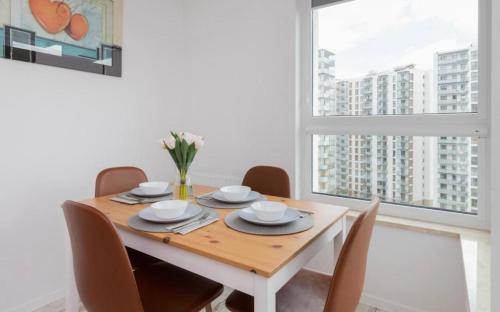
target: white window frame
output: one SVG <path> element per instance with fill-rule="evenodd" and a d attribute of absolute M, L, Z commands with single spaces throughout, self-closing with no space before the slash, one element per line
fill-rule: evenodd
<path fill-rule="evenodd" d="M 312 138 L 313 134 L 336 135 L 344 134 L 361 135 L 431 136 L 470 136 L 479 138 L 478 199 L 478 215 L 472 215 L 387 203 L 381 205 L 380 214 L 480 229 L 489 229 L 490 208 L 488 187 L 490 162 L 489 155 L 490 148 L 489 129 L 490 125 L 489 116 L 491 101 L 490 97 L 491 81 L 490 69 L 491 65 L 491 0 L 479 0 L 479 36 L 478 41 L 479 83 L 479 98 L 478 113 L 464 113 L 449 115 L 438 114 L 404 115 L 342 116 L 313 117 L 313 30 L 314 12 L 310 0 L 297 0 L 298 19 L 297 26 L 297 90 L 297 112 L 299 116 L 297 120 L 296 155 L 297 160 L 296 193 L 299 198 L 349 207 L 354 210 L 361 210 L 367 207 L 366 200 L 313 193 L 312 155 L 313 151 Z M 342 5 L 343 0 L 313 0 L 326 5 Z"/>

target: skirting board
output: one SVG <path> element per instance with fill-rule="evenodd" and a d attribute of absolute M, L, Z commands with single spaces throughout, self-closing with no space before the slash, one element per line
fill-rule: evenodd
<path fill-rule="evenodd" d="M 386 300 L 378 297 L 363 293 L 360 302 L 363 304 L 375 307 L 381 310 L 395 312 L 427 312 L 427 311 L 408 306 L 399 303 Z"/>
<path fill-rule="evenodd" d="M 365 294 L 363 294 L 361 299 L 361 303 L 363 304 L 381 309 L 385 311 L 398 312 L 426 312 L 426 311 L 417 309 L 410 307 L 402 305 L 398 303 L 387 301 L 377 297 Z M 29 302 L 15 308 L 10 309 L 4 312 L 31 312 L 41 308 L 58 301 L 64 301 L 64 291 L 60 290 L 49 295 L 41 297 Z"/>
<path fill-rule="evenodd" d="M 15 307 L 10 308 L 3 312 L 31 312 L 43 307 L 49 304 L 65 298 L 66 293 L 65 289 L 60 289 L 58 290 L 43 296 L 34 299 Z"/>

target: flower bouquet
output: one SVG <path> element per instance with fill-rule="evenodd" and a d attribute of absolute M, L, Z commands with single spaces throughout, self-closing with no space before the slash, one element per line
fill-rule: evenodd
<path fill-rule="evenodd" d="M 177 195 L 178 199 L 185 200 L 189 198 L 188 182 L 188 170 L 194 159 L 194 158 L 198 151 L 204 145 L 204 141 L 202 137 L 186 132 L 171 132 L 169 137 L 162 139 L 161 142 L 162 148 L 169 152 L 178 170 L 180 181 L 178 186 Z"/>

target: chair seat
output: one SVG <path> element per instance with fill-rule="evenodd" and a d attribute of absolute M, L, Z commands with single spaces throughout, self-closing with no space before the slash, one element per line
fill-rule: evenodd
<path fill-rule="evenodd" d="M 126 246 L 126 250 L 133 269 L 136 269 L 140 267 L 144 267 L 155 263 L 162 262 L 161 260 L 131 248 L 127 247 Z"/>
<path fill-rule="evenodd" d="M 306 311 L 311 312 L 323 312 L 331 281 L 331 277 L 326 275 L 306 270 L 301 270 L 277 293 L 276 304 L 276 311 L 283 312 L 291 312 L 293 311 L 302 312 Z M 229 310 L 233 312 L 254 312 L 254 304 L 253 297 L 244 293 L 237 291 L 233 291 L 226 301 L 226 305 Z"/>
<path fill-rule="evenodd" d="M 145 267 L 138 268 L 134 273 L 142 303 L 145 312 L 167 311 L 176 312 L 188 312 L 199 311 L 211 302 L 221 294 L 223 290 L 223 286 L 218 283 L 167 263 L 158 263 Z"/>

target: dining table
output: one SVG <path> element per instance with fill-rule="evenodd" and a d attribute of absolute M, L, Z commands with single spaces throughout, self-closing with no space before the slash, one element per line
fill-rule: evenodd
<path fill-rule="evenodd" d="M 112 201 L 113 195 L 82 200 L 78 202 L 91 206 L 105 214 L 115 226 L 124 245 L 184 269 L 218 282 L 228 287 L 241 291 L 254 297 L 254 311 L 263 312 L 272 312 L 276 310 L 276 293 L 319 252 L 329 245 L 333 244 L 333 267 L 337 260 L 346 235 L 346 216 L 348 208 L 334 205 L 265 195 L 267 200 L 282 202 L 289 206 L 311 215 L 315 224 L 306 231 L 289 235 L 265 236 L 242 233 L 229 228 L 223 218 L 235 209 L 215 209 L 220 217 L 218 221 L 184 235 L 173 233 L 158 233 L 138 231 L 128 226 L 128 219 L 151 204 L 142 204 L 130 205 Z M 68 270 L 68 288 L 66 307 L 68 312 L 79 311 L 79 297 L 74 278 L 71 251 L 70 247 L 67 252 Z M 193 185 L 193 200 L 198 196 L 217 190 L 217 188 L 201 185 Z"/>

